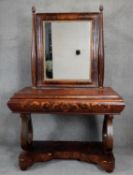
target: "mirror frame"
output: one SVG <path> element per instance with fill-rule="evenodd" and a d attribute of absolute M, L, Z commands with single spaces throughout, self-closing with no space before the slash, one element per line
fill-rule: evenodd
<path fill-rule="evenodd" d="M 98 12 L 88 13 L 35 13 L 35 9 L 32 9 L 33 14 L 32 15 L 32 67 L 32 82 L 33 86 L 38 87 L 90 87 L 96 87 L 101 86 L 103 85 L 104 69 L 104 60 L 103 39 L 103 25 L 102 21 L 103 17 L 102 15 L 102 11 Z M 43 22 L 46 21 L 88 21 L 88 20 L 92 22 L 92 34 L 91 39 L 92 37 L 91 46 L 91 81 L 87 80 L 45 80 L 44 77 L 44 68 L 45 60 L 44 56 L 43 37 Z"/>

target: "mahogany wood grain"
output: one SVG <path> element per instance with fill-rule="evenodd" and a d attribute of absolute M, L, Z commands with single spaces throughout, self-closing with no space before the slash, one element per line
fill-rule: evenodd
<path fill-rule="evenodd" d="M 32 48 L 31 59 L 31 63 L 32 69 L 31 67 L 32 73 L 32 86 L 35 87 L 36 87 L 37 83 L 37 50 L 36 50 L 37 48 L 36 43 L 37 45 L 36 40 L 36 11 L 35 7 L 32 7 Z"/>
<path fill-rule="evenodd" d="M 111 173 L 115 167 L 115 159 L 113 153 L 113 117 L 121 113 L 125 106 L 123 98 L 116 92 L 112 88 L 103 86 L 104 78 L 104 56 L 103 21 L 103 7 L 100 5 L 100 12 L 88 13 L 36 13 L 35 7 L 32 8 L 32 87 L 27 87 L 15 93 L 10 99 L 7 104 L 11 111 L 19 113 L 21 120 L 21 134 L 20 138 L 21 146 L 24 151 L 19 157 L 19 165 L 22 170 L 25 170 L 35 163 L 55 159 L 73 159 L 93 163 L 98 165 L 106 171 Z M 92 81 L 48 81 L 44 80 L 44 65 L 43 38 L 42 25 L 43 21 L 53 21 L 55 20 L 62 21 L 69 20 L 71 21 L 92 20 L 92 31 L 93 35 L 91 53 L 91 75 Z M 102 134 L 102 142 L 71 142 L 59 141 L 55 142 L 51 141 L 33 141 L 33 131 L 31 113 L 40 113 L 69 114 L 83 114 L 83 116 L 88 116 L 93 114 L 104 115 Z"/>
<path fill-rule="evenodd" d="M 68 141 L 70 142 L 64 141 L 43 141 L 45 142 L 39 141 L 35 141 L 31 144 L 33 145 L 26 151 L 21 153 L 19 157 L 19 164 L 21 169 L 24 170 L 28 169 L 31 166 L 35 163 L 38 162 L 43 162 L 48 161 L 54 159 L 73 159 L 81 161 L 89 162 L 95 164 L 96 164 L 106 171 L 108 172 L 112 172 L 113 171 L 115 166 L 113 153 L 107 153 L 103 151 L 102 143 L 100 142 L 80 142 L 74 141 L 76 142 Z"/>
<path fill-rule="evenodd" d="M 113 116 L 111 115 L 106 115 L 104 116 L 103 129 L 103 147 L 105 152 L 109 152 L 113 150 L 113 125 L 112 120 L 113 122 Z"/>
<path fill-rule="evenodd" d="M 20 116 L 22 121 L 21 124 L 22 124 L 21 129 L 21 141 L 20 139 L 22 149 L 26 149 L 25 150 L 29 148 L 32 143 L 33 137 L 33 132 L 32 121 L 30 113 L 24 113 L 20 114 Z"/>
<path fill-rule="evenodd" d="M 96 99 L 113 99 L 111 100 L 117 99 L 123 101 L 122 97 L 115 91 L 110 87 L 98 88 L 54 88 L 56 87 L 50 88 L 39 88 L 25 87 L 17 92 L 13 95 L 12 99 L 15 98 L 17 99 L 18 98 L 22 99 L 27 98 L 51 98 L 49 97 L 56 98 L 75 98 L 73 99 L 79 98 Z"/>
<path fill-rule="evenodd" d="M 102 69 L 104 64 L 103 53 L 103 33 L 102 16 L 103 18 L 102 12 L 97 12 L 95 13 L 34 13 L 34 14 L 36 18 L 33 22 L 33 28 L 35 32 L 33 32 L 33 39 L 34 37 L 33 43 L 33 47 L 36 43 L 36 48 L 35 46 L 33 50 L 35 51 L 36 59 L 35 58 L 35 57 L 32 58 L 33 62 L 33 73 L 34 75 L 35 63 L 37 67 L 36 66 L 37 74 L 36 72 L 37 79 L 36 86 L 39 87 L 68 87 L 96 87 L 101 86 L 104 78 L 103 70 Z M 92 37 L 91 44 L 91 81 L 90 81 L 88 76 L 88 80 L 45 80 L 44 76 L 45 70 L 44 71 L 45 57 L 44 51 L 43 30 L 43 22 L 50 21 L 88 21 L 91 20 L 92 22 L 92 26 L 91 39 Z M 33 78 L 33 83 L 34 81 L 34 76 L 32 76 Z M 89 55 L 88 58 L 89 60 Z"/>
<path fill-rule="evenodd" d="M 71 88 L 67 89 L 58 88 L 54 89 L 34 89 L 30 87 L 23 89 L 14 95 L 8 103 L 8 105 L 13 112 L 19 112 L 23 113 L 24 112 L 29 113 L 33 112 L 34 113 L 62 113 L 69 114 L 67 113 L 80 114 L 86 114 L 84 115 L 93 114 L 118 114 L 123 110 L 124 106 L 124 102 L 123 100 L 113 89 L 109 88 L 79 88 L 75 89 Z"/>
<path fill-rule="evenodd" d="M 100 30 L 99 41 L 98 56 L 98 83 L 99 87 L 103 87 L 104 77 L 104 45 L 103 30 L 103 8 L 104 7 L 100 6 L 100 17 L 99 15 L 100 21 Z"/>

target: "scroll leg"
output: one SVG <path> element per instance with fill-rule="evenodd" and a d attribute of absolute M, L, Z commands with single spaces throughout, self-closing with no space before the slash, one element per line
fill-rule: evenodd
<path fill-rule="evenodd" d="M 33 135 L 32 121 L 30 113 L 22 113 L 20 116 L 22 121 L 21 128 L 21 145 L 22 149 L 24 149 L 26 151 L 30 150 L 30 146 L 32 145 Z M 21 153 L 23 154 L 20 154 L 19 159 L 19 165 L 22 170 L 25 170 L 26 169 L 33 164 L 33 161 L 29 156 L 25 156 L 25 153 Z"/>
<path fill-rule="evenodd" d="M 115 165 L 115 161 L 114 157 L 112 153 L 113 147 L 113 115 L 106 115 L 104 116 L 103 127 L 103 135 L 102 133 L 103 139 L 103 148 L 104 154 L 108 155 L 107 156 L 107 160 L 105 161 L 104 159 L 101 166 L 108 172 L 112 172 L 114 169 Z"/>
<path fill-rule="evenodd" d="M 113 116 L 111 115 L 105 115 L 103 125 L 103 147 L 105 152 L 112 152 L 113 148 L 113 121 L 112 123 L 113 119 Z"/>
<path fill-rule="evenodd" d="M 22 149 L 26 150 L 29 149 L 29 148 L 32 143 L 33 136 L 33 132 L 32 123 L 31 116 L 28 112 L 28 114 L 26 113 L 22 113 L 24 114 L 21 114 L 22 123 L 21 128 L 21 145 Z"/>

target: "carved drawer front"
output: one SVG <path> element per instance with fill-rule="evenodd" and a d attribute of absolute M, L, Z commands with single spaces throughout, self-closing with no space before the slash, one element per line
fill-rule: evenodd
<path fill-rule="evenodd" d="M 122 101 L 113 102 L 105 100 L 86 100 L 69 100 L 67 99 L 63 100 L 59 100 L 53 99 L 55 100 L 49 99 L 22 99 L 18 101 L 18 99 L 14 99 L 11 104 L 9 101 L 9 107 L 15 112 L 30 112 L 49 113 L 58 113 L 62 112 L 67 113 L 79 113 L 86 114 L 90 113 L 94 114 L 101 113 L 113 113 L 115 114 L 120 113 L 123 108 L 124 108 L 123 103 Z"/>

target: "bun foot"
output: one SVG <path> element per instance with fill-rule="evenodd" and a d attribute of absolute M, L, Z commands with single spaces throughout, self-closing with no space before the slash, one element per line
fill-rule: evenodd
<path fill-rule="evenodd" d="M 72 142 L 54 141 L 56 142 L 48 141 L 43 142 L 39 141 L 34 141 L 30 150 L 28 151 L 22 152 L 19 157 L 19 165 L 21 170 L 26 170 L 35 163 L 40 162 L 45 162 L 54 159 L 65 159 L 85 161 L 85 162 L 97 164 L 100 167 L 107 172 L 111 173 L 114 169 L 115 165 L 115 160 L 112 152 L 108 153 L 104 152 L 103 150 L 102 143 L 98 142 L 91 143 L 87 142 Z"/>
<path fill-rule="evenodd" d="M 33 161 L 30 155 L 29 154 L 24 152 L 25 153 L 21 153 L 19 157 L 19 166 L 21 170 L 27 170 L 31 165 L 32 167 Z"/>
<path fill-rule="evenodd" d="M 108 155 L 106 159 L 101 161 L 99 164 L 103 170 L 104 169 L 106 172 L 110 173 L 113 172 L 113 171 L 115 167 L 115 160 L 113 154 L 110 154 L 109 157 Z"/>

